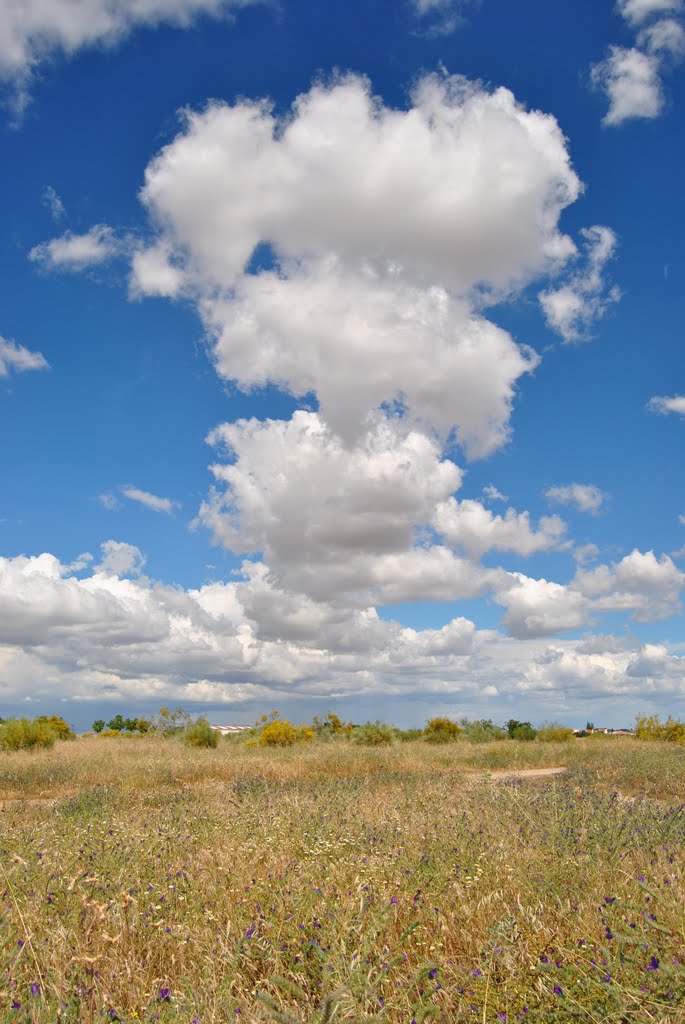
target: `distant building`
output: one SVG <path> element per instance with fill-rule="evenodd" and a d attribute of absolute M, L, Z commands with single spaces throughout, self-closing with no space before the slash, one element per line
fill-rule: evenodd
<path fill-rule="evenodd" d="M 224 735 L 238 733 L 247 730 L 249 731 L 252 727 L 244 725 L 220 725 L 212 724 L 210 727 L 214 730 Z"/>
<path fill-rule="evenodd" d="M 580 734 L 591 735 L 598 734 L 619 736 L 624 735 L 632 736 L 635 732 L 631 729 L 619 728 L 591 727 L 593 728 L 579 729 L 573 729 L 574 734 Z"/>

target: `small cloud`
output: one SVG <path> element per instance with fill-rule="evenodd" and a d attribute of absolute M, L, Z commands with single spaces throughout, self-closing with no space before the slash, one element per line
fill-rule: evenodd
<path fill-rule="evenodd" d="M 60 197 L 52 186 L 46 185 L 42 192 L 41 199 L 44 206 L 49 210 L 54 221 L 58 221 L 65 216 L 65 207 Z"/>
<path fill-rule="evenodd" d="M 86 234 L 75 234 L 69 231 L 59 237 L 33 247 L 29 253 L 29 259 L 47 270 L 78 272 L 92 266 L 100 265 L 122 254 L 123 245 L 116 237 L 111 228 L 106 225 L 94 225 Z"/>
<path fill-rule="evenodd" d="M 633 25 L 638 25 L 654 15 L 657 15 L 681 11 L 683 7 L 682 0 L 618 0 L 617 6 L 620 13 L 626 21 Z"/>
<path fill-rule="evenodd" d="M 508 497 L 500 492 L 494 485 L 486 485 L 482 492 L 486 500 L 508 502 Z"/>
<path fill-rule="evenodd" d="M 73 562 L 64 566 L 64 573 L 67 574 L 78 572 L 86 568 L 93 560 L 93 555 L 87 551 L 77 556 L 77 557 Z"/>
<path fill-rule="evenodd" d="M 685 416 L 685 396 L 681 395 L 675 395 L 670 397 L 662 396 L 655 396 L 651 398 L 647 404 L 647 410 L 663 415 L 671 413 L 676 413 Z"/>
<path fill-rule="evenodd" d="M 620 299 L 620 290 L 615 286 L 608 289 L 604 278 L 605 265 L 614 257 L 617 244 L 616 234 L 608 227 L 596 225 L 580 231 L 585 243 L 585 266 L 574 274 L 561 287 L 540 293 L 538 297 L 549 326 L 560 334 L 566 343 L 585 339 L 593 322 L 602 318 L 609 307 Z"/>
<path fill-rule="evenodd" d="M 9 376 L 11 371 L 18 373 L 34 370 L 49 369 L 49 364 L 43 355 L 39 352 L 33 352 L 11 340 L 7 340 L 0 336 L 0 378 Z"/>
<path fill-rule="evenodd" d="M 602 122 L 605 126 L 617 126 L 630 119 L 654 119 L 661 114 L 663 107 L 663 98 L 659 73 L 659 61 L 655 56 L 645 54 L 638 50 L 612 46 L 608 57 L 592 68 L 591 76 L 593 84 L 606 92 L 610 102 L 610 107 Z"/>
<path fill-rule="evenodd" d="M 599 554 L 599 547 L 593 543 L 588 543 L 578 547 L 573 552 L 573 557 L 579 565 L 584 566 L 596 560 Z"/>
<path fill-rule="evenodd" d="M 102 561 L 94 567 L 94 572 L 115 576 L 137 576 L 141 573 L 146 561 L 145 557 L 136 546 L 123 542 L 108 540 L 101 545 Z"/>
<path fill-rule="evenodd" d="M 411 4 L 415 11 L 417 17 L 427 22 L 425 29 L 425 34 L 432 37 L 447 35 L 455 31 L 464 20 L 462 12 L 469 0 L 410 0 Z"/>
<path fill-rule="evenodd" d="M 678 516 L 678 521 L 679 521 L 681 525 L 685 525 L 685 515 L 682 515 L 682 514 Z"/>
<path fill-rule="evenodd" d="M 595 485 L 572 483 L 572 484 L 552 487 L 544 492 L 545 497 L 551 502 L 568 506 L 574 506 L 580 511 L 595 515 L 601 512 L 609 496 Z"/>
<path fill-rule="evenodd" d="M 140 489 L 131 485 L 126 485 L 121 488 L 122 494 L 131 501 L 137 502 L 154 511 L 171 514 L 175 508 L 179 507 L 178 503 L 166 498 L 160 497 L 149 492 Z"/>
<path fill-rule="evenodd" d="M 685 32 L 681 24 L 673 19 L 663 19 L 643 29 L 638 38 L 639 45 L 650 53 L 669 56 L 678 61 L 685 53 Z"/>
<path fill-rule="evenodd" d="M 119 509 L 122 503 L 114 493 L 110 492 L 105 492 L 107 493 L 100 494 L 97 499 L 106 510 L 113 511 Z"/>

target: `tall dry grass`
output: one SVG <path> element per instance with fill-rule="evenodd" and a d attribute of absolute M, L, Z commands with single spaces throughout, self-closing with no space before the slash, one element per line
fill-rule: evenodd
<path fill-rule="evenodd" d="M 569 744 L 399 745 L 370 751 L 339 742 L 269 752 L 223 741 L 218 750 L 193 750 L 164 739 L 90 740 L 56 746 L 51 752 L 4 754 L 0 763 L 2 798 L 0 957 L 0 1020 L 92 1022 L 104 1020 L 210 1022 L 275 1020 L 297 1022 L 417 1021 L 682 1021 L 685 926 L 683 871 L 685 820 L 669 793 L 685 794 L 682 753 L 663 746 L 616 740 Z M 543 766 L 568 764 L 568 775 L 528 783 L 495 781 L 487 775 L 498 768 Z"/>

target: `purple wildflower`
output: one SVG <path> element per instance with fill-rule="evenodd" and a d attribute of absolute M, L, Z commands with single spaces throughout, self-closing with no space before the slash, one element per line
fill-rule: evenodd
<path fill-rule="evenodd" d="M 158 997 L 160 1001 L 168 1001 L 170 998 L 170 990 L 166 987 L 162 987 L 159 992 L 159 996 Z"/>
<path fill-rule="evenodd" d="M 437 976 L 438 971 L 437 968 L 432 968 L 429 972 L 429 977 L 433 979 Z"/>
<path fill-rule="evenodd" d="M 558 984 L 554 986 L 553 990 L 554 994 L 559 996 L 563 996 L 563 989 Z"/>
<path fill-rule="evenodd" d="M 653 955 L 650 960 L 649 964 L 647 965 L 646 970 L 650 971 L 654 971 L 659 969 L 660 965 L 660 961 L 657 957 Z"/>
<path fill-rule="evenodd" d="M 35 996 L 40 994 L 40 984 L 35 982 L 31 984 L 30 989 L 32 995 Z"/>

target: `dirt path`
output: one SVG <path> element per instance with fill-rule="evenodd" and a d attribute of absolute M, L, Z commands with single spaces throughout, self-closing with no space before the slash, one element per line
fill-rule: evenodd
<path fill-rule="evenodd" d="M 566 771 L 566 766 L 560 767 L 552 767 L 525 769 L 516 769 L 496 770 L 489 773 L 490 777 L 496 780 L 504 780 L 514 778 L 533 778 L 549 776 L 560 774 Z"/>

